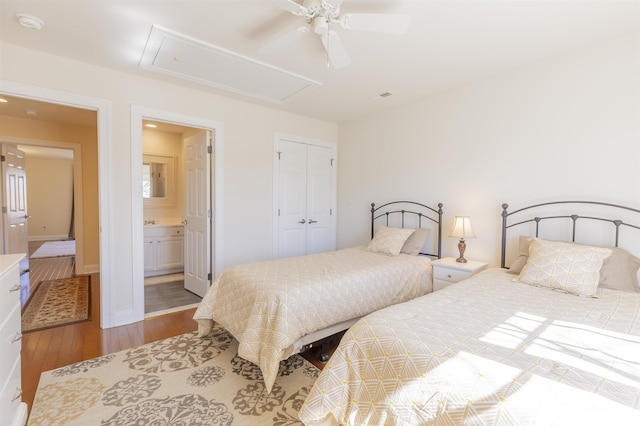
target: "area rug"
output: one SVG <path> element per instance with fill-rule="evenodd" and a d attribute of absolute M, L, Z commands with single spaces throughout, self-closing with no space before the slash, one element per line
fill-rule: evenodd
<path fill-rule="evenodd" d="M 237 356 L 238 342 L 225 330 L 216 326 L 208 336 L 201 338 L 194 332 L 181 335 L 42 373 L 29 419 L 28 425 L 101 425 L 105 426 L 126 425 L 299 425 L 298 413 L 319 373 L 318 369 L 299 355 L 295 355 L 280 363 L 279 374 L 271 393 L 267 395 L 260 371 L 257 366 Z"/>
<path fill-rule="evenodd" d="M 76 252 L 76 244 L 75 240 L 67 240 L 63 241 L 49 241 L 42 244 L 29 258 L 41 258 L 54 257 L 71 256 L 75 256 Z"/>
<path fill-rule="evenodd" d="M 81 276 L 47 281 L 43 281 L 36 287 L 35 292 L 28 301 L 22 315 L 22 333 L 29 332 L 64 325 L 90 320 L 90 276 Z"/>

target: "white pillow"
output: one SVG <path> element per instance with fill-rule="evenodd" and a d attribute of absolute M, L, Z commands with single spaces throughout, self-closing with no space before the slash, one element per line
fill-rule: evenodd
<path fill-rule="evenodd" d="M 365 250 L 372 252 L 395 256 L 399 254 L 403 246 L 409 237 L 414 233 L 415 229 L 403 228 L 394 228 L 383 226 L 379 226 L 376 230 L 375 235 Z"/>
<path fill-rule="evenodd" d="M 418 255 L 422 249 L 426 242 L 430 234 L 431 229 L 425 228 L 417 228 L 413 234 L 408 237 L 401 250 L 401 253 L 412 255 Z"/>
<path fill-rule="evenodd" d="M 612 251 L 607 248 L 580 245 L 571 243 L 550 241 L 538 239 L 534 239 L 530 244 L 529 253 L 529 259 L 519 275 L 518 280 L 524 283 L 561 290 L 569 293 L 586 296 L 595 296 L 599 281 L 599 272 L 605 259 L 610 256 Z"/>

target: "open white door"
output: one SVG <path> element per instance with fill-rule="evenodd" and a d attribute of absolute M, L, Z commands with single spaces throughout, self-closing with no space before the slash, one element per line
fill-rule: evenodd
<path fill-rule="evenodd" d="M 21 283 L 20 298 L 23 305 L 29 297 L 30 291 L 29 287 L 28 238 L 27 190 L 26 182 L 25 159 L 24 153 L 12 145 L 2 144 L 2 173 L 4 186 L 3 191 L 2 209 L 3 213 L 3 254 L 25 253 L 26 255 L 20 265 Z"/>
<path fill-rule="evenodd" d="M 203 298 L 209 288 L 212 274 L 211 265 L 211 191 L 209 179 L 211 163 L 212 135 L 211 131 L 203 131 L 184 140 L 185 176 L 185 233 L 184 274 L 185 288 Z"/>

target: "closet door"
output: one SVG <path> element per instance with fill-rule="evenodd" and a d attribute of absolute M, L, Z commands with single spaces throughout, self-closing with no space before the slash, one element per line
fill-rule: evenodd
<path fill-rule="evenodd" d="M 280 141 L 278 153 L 278 192 L 277 231 L 278 247 L 277 254 L 279 258 L 311 254 L 335 249 L 334 203 L 335 195 L 333 155 L 330 147 L 297 142 L 284 139 Z"/>
<path fill-rule="evenodd" d="M 279 163 L 279 190 L 278 217 L 279 221 L 278 232 L 279 247 L 278 254 L 279 258 L 296 256 L 306 254 L 306 233 L 307 229 L 306 206 L 306 144 L 282 140 L 280 144 Z"/>
<path fill-rule="evenodd" d="M 332 154 L 329 148 L 311 145 L 307 145 L 306 204 L 306 214 L 307 220 L 305 254 L 309 254 L 333 250 L 333 237 L 332 202 L 333 198 L 332 171 Z"/>

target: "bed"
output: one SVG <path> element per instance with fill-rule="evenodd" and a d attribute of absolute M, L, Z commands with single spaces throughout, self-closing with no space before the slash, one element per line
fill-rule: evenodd
<path fill-rule="evenodd" d="M 421 203 L 405 201 L 395 201 L 378 206 L 371 204 L 370 214 L 372 238 L 368 245 L 317 254 L 238 265 L 227 269 L 214 282 L 197 309 L 194 318 L 198 323 L 199 335 L 208 335 L 215 321 L 230 332 L 239 342 L 239 356 L 259 366 L 269 393 L 277 376 L 280 361 L 314 346 L 316 342 L 347 329 L 360 318 L 376 310 L 421 296 L 432 291 L 431 257 L 440 257 L 442 204 L 434 208 Z"/>
<path fill-rule="evenodd" d="M 359 321 L 347 331 L 310 392 L 300 412 L 300 418 L 306 425 L 337 424 L 396 425 L 453 424 L 546 424 L 640 424 L 640 294 L 637 280 L 640 260 L 618 245 L 623 241 L 637 250 L 640 234 L 637 226 L 640 210 L 603 203 L 563 201 L 539 204 L 511 212 L 503 205 L 501 268 L 490 268 L 468 279 L 431 294 L 372 313 Z M 577 242 L 576 231 L 589 227 L 587 239 L 605 236 L 604 227 L 609 227 L 605 246 Z M 568 238 L 560 240 L 539 236 L 541 224 L 547 223 Z M 598 215 L 565 213 L 567 205 L 598 209 Z M 545 213 L 550 209 L 561 209 L 561 214 Z M 519 228 L 523 234 L 506 237 Z M 610 208 L 614 215 L 601 214 Z M 522 219 L 522 215 L 533 213 L 529 219 Z M 632 236 L 621 237 L 621 230 Z M 516 249 L 506 249 L 511 242 Z"/>

